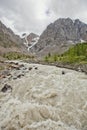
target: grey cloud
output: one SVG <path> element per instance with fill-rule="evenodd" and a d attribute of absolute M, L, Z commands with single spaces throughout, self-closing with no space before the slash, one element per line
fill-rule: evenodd
<path fill-rule="evenodd" d="M 59 16 L 64 17 L 73 17 L 73 19 L 76 15 L 77 17 L 79 13 L 82 12 L 87 11 L 87 8 L 86 10 L 87 7 L 86 8 L 87 3 L 87 1 L 85 0 L 61 0 L 63 1 L 59 0 L 51 0 L 50 4 L 50 8 L 56 13 L 57 16 L 59 13 Z"/>
<path fill-rule="evenodd" d="M 60 17 L 70 17 L 74 19 L 75 18 L 79 18 L 84 21 L 87 22 L 87 9 L 86 4 L 87 6 L 87 0 L 0 0 L 0 14 L 1 20 L 4 17 L 8 19 L 9 21 L 12 20 L 14 25 L 14 27 L 17 31 L 21 33 L 22 32 L 32 32 L 39 33 L 39 34 L 45 29 L 48 24 Z M 47 10 L 49 10 L 50 14 L 51 15 L 46 14 Z"/>

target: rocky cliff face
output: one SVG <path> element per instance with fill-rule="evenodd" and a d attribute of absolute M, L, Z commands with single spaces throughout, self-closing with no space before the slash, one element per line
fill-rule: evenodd
<path fill-rule="evenodd" d="M 0 54 L 3 53 L 11 51 L 21 51 L 21 52 L 25 51 L 25 45 L 24 47 L 23 42 L 21 38 L 17 35 L 15 35 L 13 31 L 9 28 L 7 28 L 0 20 Z"/>
<path fill-rule="evenodd" d="M 55 21 L 55 22 L 50 24 L 42 34 L 39 39 L 38 44 L 35 45 L 35 47 L 33 47 L 32 51 L 35 51 L 37 54 L 42 55 L 46 54 L 50 52 L 54 52 L 61 53 L 68 49 L 70 45 L 80 42 L 87 41 L 87 24 L 84 23 L 77 19 L 76 20 L 72 20 L 69 18 L 63 19 L 65 18 L 61 18 Z"/>
<path fill-rule="evenodd" d="M 25 33 L 21 36 L 23 36 L 23 40 L 22 38 L 24 44 L 26 47 L 28 51 L 29 53 L 30 51 L 30 49 L 38 43 L 39 37 L 37 34 L 31 33 L 28 35 Z"/>
<path fill-rule="evenodd" d="M 31 33 L 27 36 L 28 44 L 32 44 L 30 43 L 35 42 L 35 39 L 39 37 L 37 34 Z"/>

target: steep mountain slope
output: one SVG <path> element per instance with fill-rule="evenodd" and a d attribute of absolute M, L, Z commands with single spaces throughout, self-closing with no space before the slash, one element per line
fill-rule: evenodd
<path fill-rule="evenodd" d="M 80 42 L 87 41 L 87 24 L 84 23 L 77 19 L 76 20 L 72 20 L 69 18 L 63 19 L 65 18 L 61 18 L 55 21 L 55 22 L 50 24 L 42 34 L 39 39 L 38 44 L 34 45 L 36 46 L 31 50 L 36 52 L 36 54 L 40 55 L 44 55 L 50 52 L 53 53 L 57 52 L 58 53 L 62 53 L 68 49 L 70 45 L 71 46 L 74 42 L 74 44 Z"/>
<path fill-rule="evenodd" d="M 21 38 L 17 35 L 15 35 L 13 31 L 9 28 L 7 28 L 0 20 L 0 54 L 1 54 L 11 51 L 17 51 L 18 53 L 18 51 L 22 52 L 25 51 L 26 53 L 25 49 L 25 45 L 24 47 L 23 42 Z"/>
<path fill-rule="evenodd" d="M 48 62 L 56 63 L 56 62 L 60 63 L 64 65 L 65 64 L 76 64 L 80 65 L 83 64 L 87 64 L 87 43 L 77 43 L 79 44 L 75 44 L 72 48 L 71 46 L 68 51 L 65 52 L 61 55 L 55 54 L 51 55 L 50 52 L 47 56 L 46 55 L 44 59 L 47 63 Z M 87 71 L 87 68 L 86 69 Z"/>

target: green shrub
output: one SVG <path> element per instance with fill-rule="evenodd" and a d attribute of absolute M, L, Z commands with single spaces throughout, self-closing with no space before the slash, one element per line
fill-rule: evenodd
<path fill-rule="evenodd" d="M 58 60 L 58 62 L 71 63 L 87 63 L 87 43 L 81 43 L 77 44 L 72 47 L 67 51 L 60 55 L 54 54 L 55 55 L 50 55 L 48 52 L 48 56 L 45 57 L 45 61 L 57 62 Z"/>

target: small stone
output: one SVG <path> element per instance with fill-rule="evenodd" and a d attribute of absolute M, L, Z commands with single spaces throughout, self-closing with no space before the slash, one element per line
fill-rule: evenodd
<path fill-rule="evenodd" d="M 29 70 L 32 70 L 32 67 L 29 67 Z"/>

